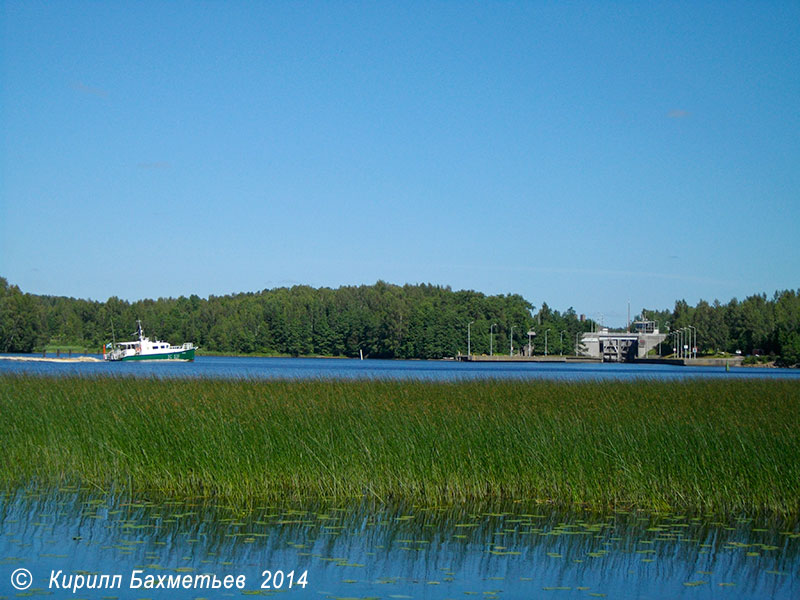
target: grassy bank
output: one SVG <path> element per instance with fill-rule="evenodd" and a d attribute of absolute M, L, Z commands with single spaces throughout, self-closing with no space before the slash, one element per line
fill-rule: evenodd
<path fill-rule="evenodd" d="M 683 382 L 581 383 L 488 381 L 443 384 L 415 382 L 260 382 L 213 380 L 144 380 L 124 378 L 48 378 L 4 375 L 0 380 L 0 481 L 3 485 L 81 483 L 104 489 L 114 487 L 223 497 L 243 501 L 259 498 L 372 496 L 383 499 L 400 497 L 438 502 L 467 499 L 532 499 L 559 505 L 622 506 L 662 509 L 769 511 L 796 514 L 800 511 L 800 383 L 788 381 L 699 380 Z"/>

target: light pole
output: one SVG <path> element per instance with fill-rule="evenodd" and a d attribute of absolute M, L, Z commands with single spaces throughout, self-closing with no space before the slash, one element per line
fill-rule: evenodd
<path fill-rule="evenodd" d="M 564 356 L 563 355 L 563 336 L 565 332 L 566 331 L 561 331 L 560 334 L 560 355 Z"/>
<path fill-rule="evenodd" d="M 688 348 L 689 346 L 687 342 L 687 337 L 690 337 L 691 333 L 688 326 L 681 328 L 682 336 L 682 350 L 683 352 L 681 357 L 685 359 L 688 358 Z"/>
<path fill-rule="evenodd" d="M 549 355 L 548 354 L 548 335 L 549 329 L 546 329 L 545 332 L 545 356 Z"/>
<path fill-rule="evenodd" d="M 697 332 L 696 327 L 689 325 L 690 330 L 690 337 L 691 353 L 693 354 L 693 358 L 697 359 L 696 352 L 696 338 Z M 692 332 L 694 336 L 694 341 L 692 341 Z"/>
<path fill-rule="evenodd" d="M 528 356 L 531 357 L 533 356 L 533 350 L 532 339 L 536 334 L 536 332 L 531 329 L 532 330 L 529 330 L 527 334 L 529 339 L 528 350 Z"/>
<path fill-rule="evenodd" d="M 471 356 L 471 324 L 475 323 L 473 321 L 472 321 L 468 323 L 468 356 Z"/>
<path fill-rule="evenodd" d="M 692 335 L 691 330 L 689 326 L 685 327 L 686 333 L 685 354 L 685 358 L 690 358 L 691 342 Z"/>
<path fill-rule="evenodd" d="M 513 358 L 513 330 L 515 326 L 512 325 L 510 331 L 510 352 L 509 356 Z"/>
<path fill-rule="evenodd" d="M 494 355 L 493 354 L 493 328 L 498 324 L 492 324 L 490 327 L 490 356 Z"/>

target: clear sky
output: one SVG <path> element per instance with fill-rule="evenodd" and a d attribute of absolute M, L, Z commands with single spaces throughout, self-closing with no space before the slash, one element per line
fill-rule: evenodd
<path fill-rule="evenodd" d="M 47 2 L 0 0 L 0 275 L 28 292 L 98 299 L 223 294 L 297 284 L 335 287 L 352 284 L 428 282 L 489 293 L 519 293 L 535 304 L 579 311 L 613 325 L 624 323 L 626 307 L 671 308 L 676 299 L 712 301 L 800 286 L 800 2 L 252 2 Z"/>

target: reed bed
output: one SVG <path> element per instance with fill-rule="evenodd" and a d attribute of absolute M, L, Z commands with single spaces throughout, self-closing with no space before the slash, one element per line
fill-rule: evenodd
<path fill-rule="evenodd" d="M 795 515 L 800 513 L 800 381 L 709 380 L 564 383 L 560 382 L 474 381 L 463 382 L 176 380 L 125 378 L 55 378 L 14 375 L 0 377 L 0 484 L 6 486 L 79 484 L 98 488 L 224 498 L 241 502 L 292 497 L 300 499 L 369 497 L 439 503 L 469 500 L 524 500 L 574 507 L 709 511 L 763 511 Z"/>

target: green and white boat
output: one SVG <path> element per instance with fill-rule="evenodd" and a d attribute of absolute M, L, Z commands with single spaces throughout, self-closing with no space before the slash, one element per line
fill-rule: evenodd
<path fill-rule="evenodd" d="M 107 361 L 130 361 L 161 360 L 194 361 L 196 347 L 191 343 L 185 343 L 180 346 L 174 346 L 160 340 L 152 341 L 144 336 L 141 321 L 137 319 L 138 331 L 138 340 L 129 342 L 114 342 L 104 347 L 104 357 Z M 111 349 L 107 354 L 106 349 Z"/>

